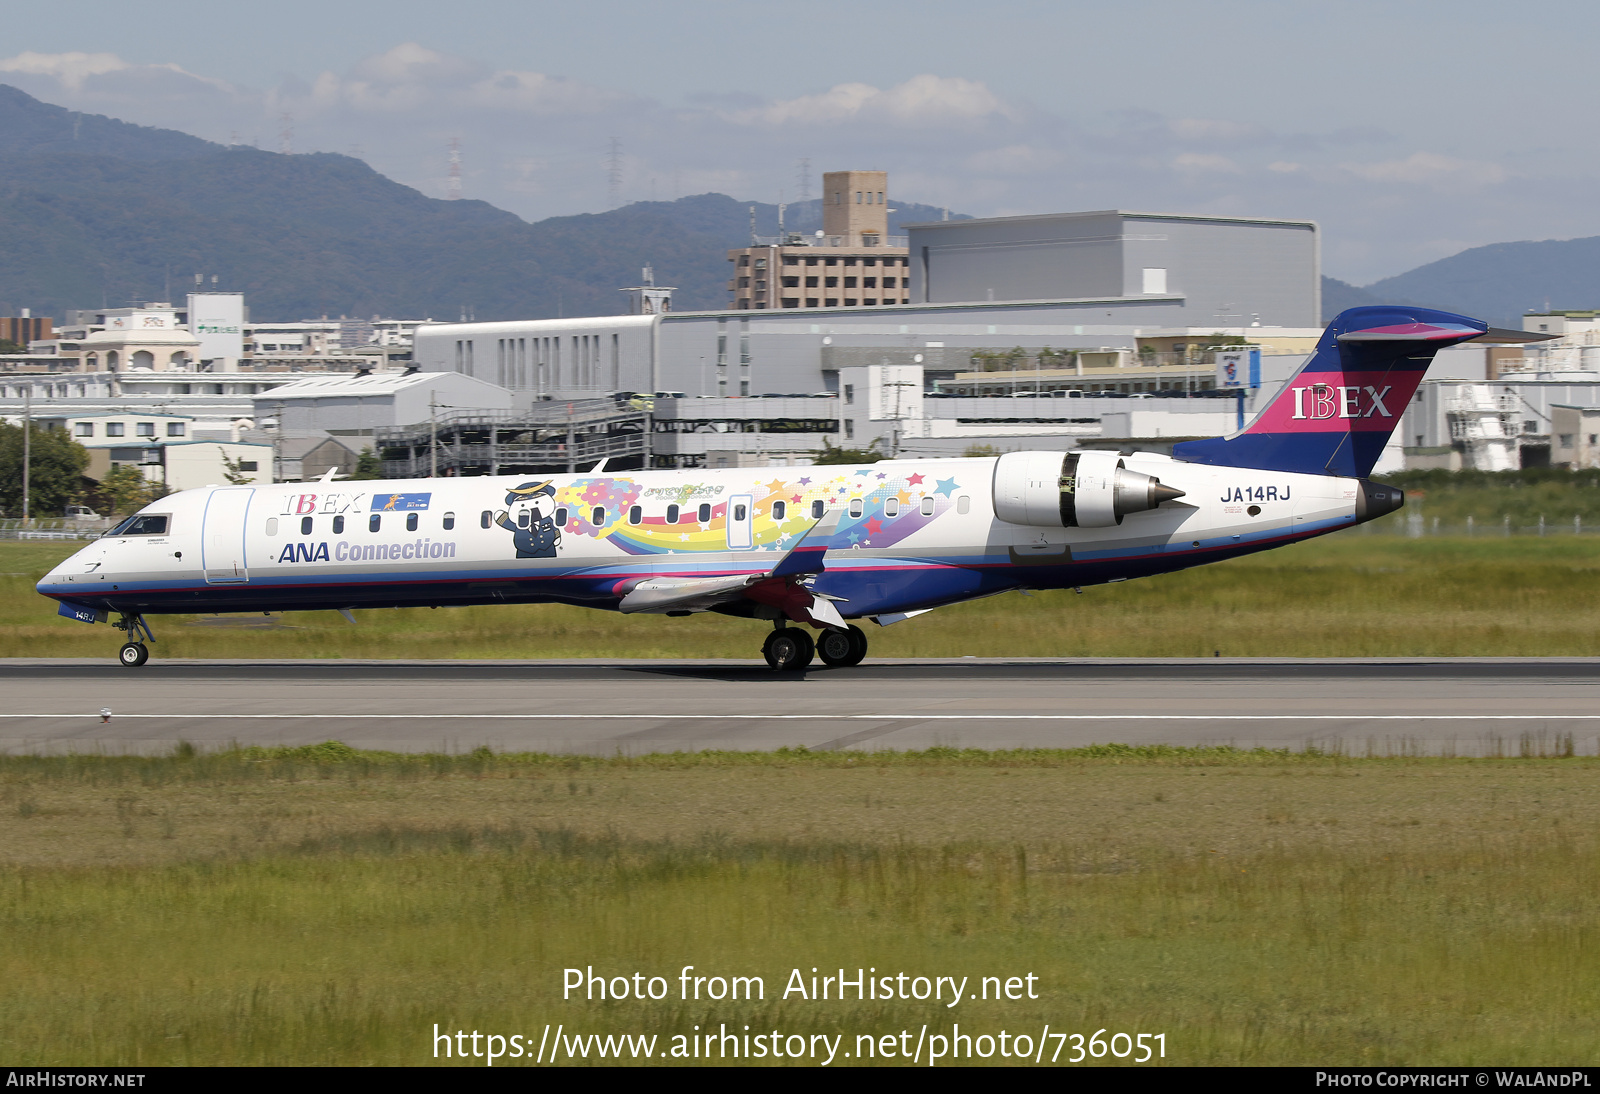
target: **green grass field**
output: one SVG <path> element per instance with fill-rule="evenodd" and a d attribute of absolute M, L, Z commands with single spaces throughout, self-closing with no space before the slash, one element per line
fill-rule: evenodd
<path fill-rule="evenodd" d="M 1446 538 L 1417 539 L 1353 531 L 1190 571 L 1084 590 L 1005 595 L 943 609 L 885 629 L 868 626 L 873 656 L 1208 656 L 1217 651 L 1226 656 L 1588 655 L 1600 653 L 1600 539 L 1585 536 Z M 621 615 L 556 605 L 358 611 L 355 627 L 333 612 L 292 613 L 270 617 L 154 617 L 155 657 L 365 658 L 755 658 L 767 625 L 708 613 L 685 619 Z M 0 656 L 112 657 L 120 636 L 108 626 L 88 626 L 55 616 L 52 603 L 33 592 L 34 582 L 71 547 L 0 541 Z"/>
<path fill-rule="evenodd" d="M 1594 1064 L 1600 1042 L 1599 800 L 1596 760 L 1373 760 L 1209 750 L 1096 749 L 1073 753 L 782 754 L 597 760 L 502 756 L 389 757 L 323 748 L 164 758 L 0 758 L 0 1057 L 14 1064 L 433 1064 L 432 1027 L 537 1037 L 547 1022 L 572 1034 L 654 1034 L 660 1054 L 695 1027 L 841 1036 L 854 1064 L 857 1034 L 1023 1032 L 1164 1033 L 1168 1064 Z M 935 1002 L 782 999 L 791 970 L 818 968 L 981 978 L 1035 975 L 1037 999 Z M 562 969 L 592 967 L 608 976 L 662 976 L 672 993 L 662 1002 L 562 1000 Z M 763 977 L 765 1000 L 678 1000 L 681 966 L 709 975 Z"/>
<path fill-rule="evenodd" d="M 537 1039 L 547 1023 L 573 1033 L 656 1036 L 656 1060 L 696 1026 L 836 1037 L 855 1064 L 858 1035 L 1026 1033 L 1165 1033 L 1166 1062 L 1181 1064 L 1593 1064 L 1600 1038 L 1600 802 L 1597 759 L 1398 759 L 1107 747 L 1070 753 L 708 754 L 609 760 L 505 756 L 379 756 L 330 745 L 296 751 L 138 757 L 0 757 L 0 1059 L 19 1064 L 434 1064 L 432 1026 Z M 1586 537 L 1426 539 L 1354 532 L 1186 573 L 1069 593 L 994 597 L 872 632 L 874 655 L 1584 655 L 1600 652 L 1600 544 Z M 762 626 L 712 615 L 672 621 L 545 606 L 360 612 L 355 628 L 331 612 L 273 616 L 266 631 L 192 618 L 157 619 L 157 657 L 752 657 Z M 111 656 L 116 632 L 59 619 L 31 585 L 67 547 L 0 542 L 0 656 Z M 793 968 L 960 976 L 1037 977 L 1038 999 L 808 1002 L 780 996 Z M 663 976 L 672 994 L 662 1002 L 562 1000 L 562 969 L 593 966 L 606 975 Z M 765 1000 L 677 1000 L 682 965 L 707 975 L 763 977 Z"/>

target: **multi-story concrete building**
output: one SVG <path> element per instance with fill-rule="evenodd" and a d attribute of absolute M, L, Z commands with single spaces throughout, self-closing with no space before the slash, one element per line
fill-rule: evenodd
<path fill-rule="evenodd" d="M 843 171 L 824 174 L 823 227 L 813 238 L 795 232 L 768 239 L 754 239 L 751 246 L 727 252 L 734 269 L 728 284 L 733 310 L 862 307 L 908 303 L 909 262 L 903 241 L 888 236 L 887 173 L 879 171 Z"/>
<path fill-rule="evenodd" d="M 51 317 L 33 317 L 28 309 L 23 309 L 23 315 L 14 317 L 0 317 L 0 341 L 9 341 L 26 348 L 32 341 L 50 339 L 53 335 L 52 321 Z"/>

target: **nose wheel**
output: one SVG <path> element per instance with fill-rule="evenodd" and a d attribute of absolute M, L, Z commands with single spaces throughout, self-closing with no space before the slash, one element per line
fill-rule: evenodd
<path fill-rule="evenodd" d="M 149 660 L 149 651 L 141 638 L 154 642 L 153 635 L 141 615 L 124 613 L 122 617 L 111 625 L 127 634 L 130 640 L 121 646 L 118 655 L 119 663 L 127 667 L 141 667 Z"/>
<path fill-rule="evenodd" d="M 798 671 L 810 664 L 816 652 L 815 644 L 807 632 L 797 627 L 786 627 L 772 631 L 764 642 L 762 653 L 769 666 L 777 671 Z"/>
<path fill-rule="evenodd" d="M 817 652 L 823 662 L 832 667 L 850 667 L 860 663 L 867 653 L 867 638 L 859 627 L 850 625 L 846 631 L 824 630 L 816 640 Z"/>

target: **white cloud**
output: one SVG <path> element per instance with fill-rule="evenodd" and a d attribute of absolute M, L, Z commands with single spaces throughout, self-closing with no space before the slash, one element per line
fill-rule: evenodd
<path fill-rule="evenodd" d="M 274 93 L 272 99 L 279 105 L 299 110 L 329 111 L 343 109 L 372 114 L 433 114 L 467 110 L 488 110 L 547 115 L 590 114 L 624 102 L 627 96 L 572 80 L 536 72 L 508 70 L 489 72 L 469 60 L 444 54 L 411 41 L 361 60 L 346 77 L 328 71 L 319 75 L 306 93 L 288 89 Z"/>
<path fill-rule="evenodd" d="M 1029 174 L 1056 169 L 1067 159 L 1062 149 L 1030 144 L 1014 144 L 1005 147 L 981 150 L 965 157 L 962 163 L 965 168 L 983 174 L 1007 174 L 1012 175 Z"/>
<path fill-rule="evenodd" d="M 1242 168 L 1232 160 L 1221 155 L 1196 153 L 1183 153 L 1174 158 L 1173 165 L 1178 171 L 1189 173 L 1216 173 L 1237 174 L 1242 173 Z"/>
<path fill-rule="evenodd" d="M 774 102 L 758 108 L 727 112 L 728 119 L 745 124 L 788 125 L 820 125 L 861 120 L 892 121 L 907 124 L 931 124 L 973 120 L 1012 113 L 1005 103 L 982 83 L 961 78 L 921 74 L 885 90 L 866 83 L 842 83 L 822 93 Z"/>
<path fill-rule="evenodd" d="M 1366 164 L 1342 164 L 1344 170 L 1369 181 L 1407 184 L 1484 186 L 1505 182 L 1508 172 L 1498 164 L 1482 161 L 1468 161 L 1419 150 L 1405 159 Z"/>
<path fill-rule="evenodd" d="M 1257 126 L 1227 120 L 1186 118 L 1168 120 L 1167 125 L 1168 131 L 1179 140 L 1187 142 L 1234 143 L 1257 139 L 1263 136 L 1263 131 Z"/>
<path fill-rule="evenodd" d="M 140 78 L 178 76 L 212 88 L 231 92 L 233 87 L 224 81 L 196 75 L 175 64 L 133 65 L 110 53 L 94 53 L 72 52 L 53 54 L 24 52 L 13 57 L 0 59 L 0 73 L 52 79 L 69 92 L 83 91 L 85 84 L 102 77 L 113 76 Z"/>

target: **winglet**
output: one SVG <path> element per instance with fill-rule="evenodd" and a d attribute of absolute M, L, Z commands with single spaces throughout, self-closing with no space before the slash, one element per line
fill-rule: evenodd
<path fill-rule="evenodd" d="M 770 576 L 783 578 L 824 572 L 824 557 L 831 544 L 831 540 L 841 518 L 843 509 L 830 509 L 808 530 L 771 572 Z"/>

